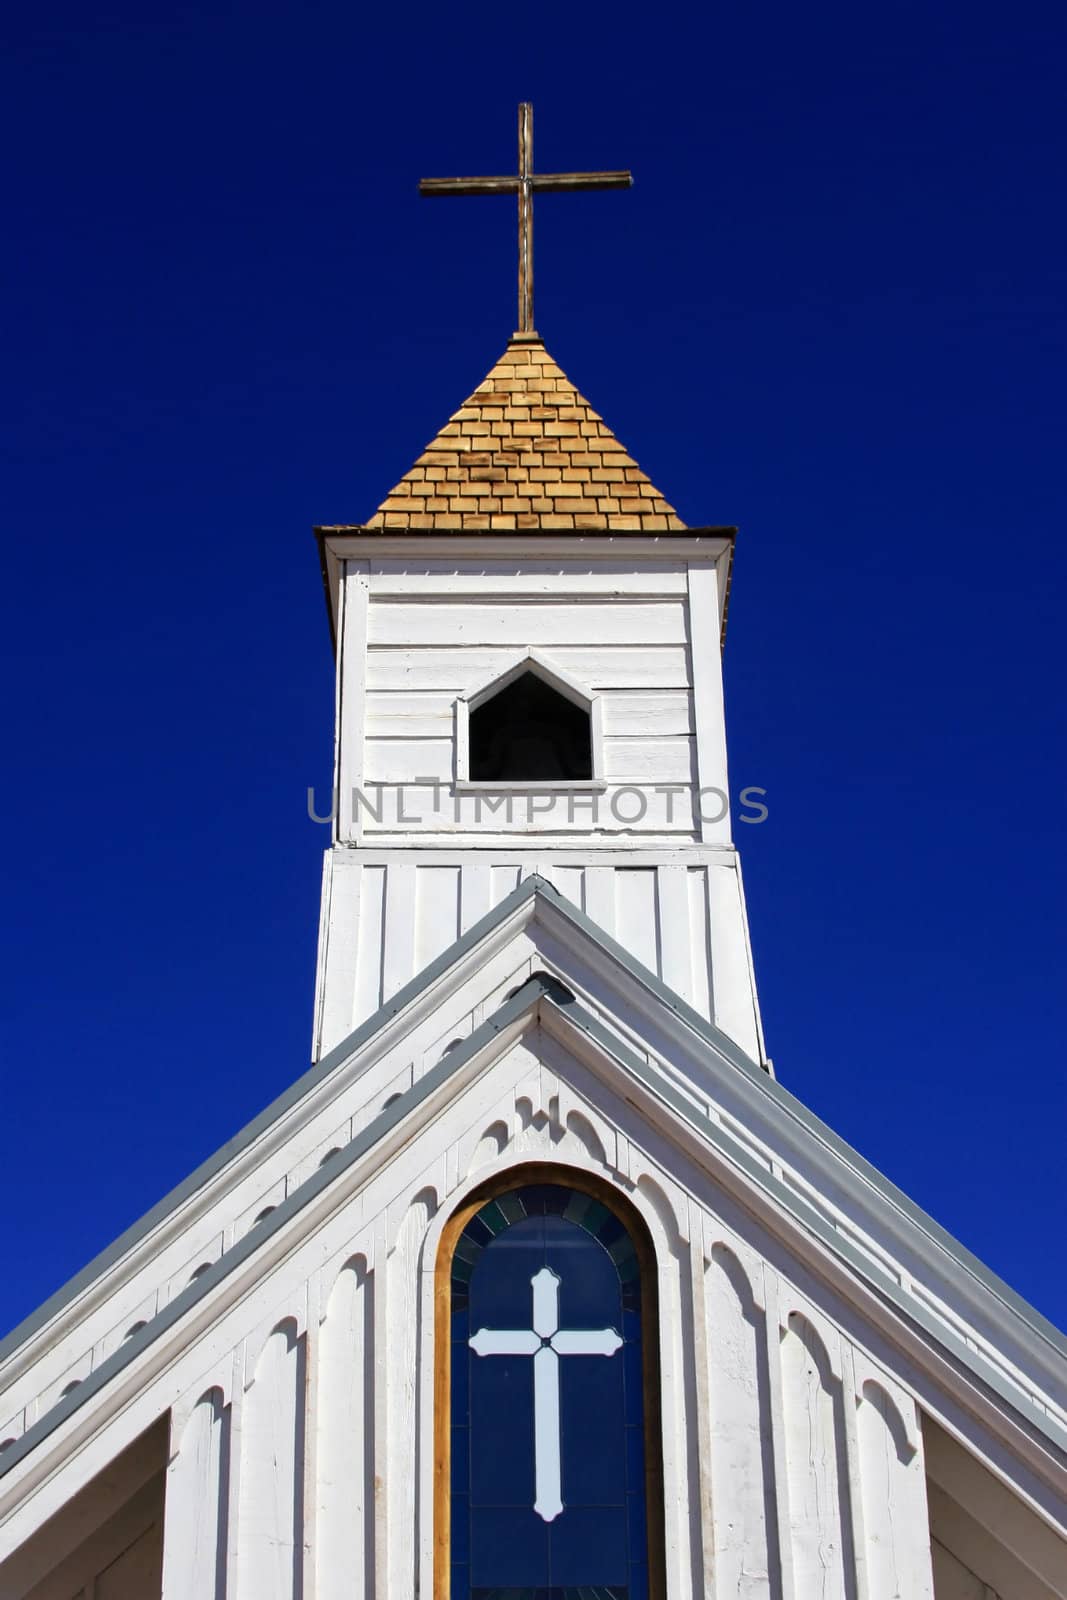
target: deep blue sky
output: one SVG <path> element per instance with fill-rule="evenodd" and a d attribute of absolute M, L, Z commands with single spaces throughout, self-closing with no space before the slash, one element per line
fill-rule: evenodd
<path fill-rule="evenodd" d="M 6 776 L 1 1330 L 12 1325 L 296 1076 L 308 1061 L 322 831 L 305 818 L 305 787 L 329 784 L 333 673 L 311 523 L 363 519 L 499 354 L 514 324 L 514 203 L 419 201 L 418 176 L 512 169 L 517 100 L 534 99 L 539 168 L 632 166 L 632 193 L 545 197 L 537 211 L 537 323 L 551 351 L 689 522 L 741 525 L 726 664 L 733 783 L 767 787 L 769 822 L 740 830 L 767 1037 L 782 1080 L 1042 1310 L 1067 1324 L 1063 1260 L 1064 677 L 1065 11 L 1055 3 L 638 7 L 282 4 L 51 5 L 14 14 L 0 85 L 7 165 L 3 262 Z"/>

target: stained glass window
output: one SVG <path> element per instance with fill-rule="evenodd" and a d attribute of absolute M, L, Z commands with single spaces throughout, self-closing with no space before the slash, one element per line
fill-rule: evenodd
<path fill-rule="evenodd" d="M 450 1600 L 648 1600 L 648 1567 L 641 1271 L 633 1237 L 613 1211 L 588 1194 L 552 1183 L 528 1183 L 487 1200 L 467 1222 L 453 1249 L 450 1284 L 451 1433 Z"/>

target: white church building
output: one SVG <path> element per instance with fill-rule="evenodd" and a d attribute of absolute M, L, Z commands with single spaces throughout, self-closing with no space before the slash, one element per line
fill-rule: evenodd
<path fill-rule="evenodd" d="M 324 866 L 312 1066 L 277 1100 L 0 1344 L 0 1600 L 735 1600 L 1045 1600 L 1067 1596 L 1067 1345 L 1062 1336 L 779 1084 L 764 1049 L 726 771 L 721 663 L 734 530 L 685 525 L 527 328 L 366 523 L 318 530 L 336 650 L 336 807 Z"/>

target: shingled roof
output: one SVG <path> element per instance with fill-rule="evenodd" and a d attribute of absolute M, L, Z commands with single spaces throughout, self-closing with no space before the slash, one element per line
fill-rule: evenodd
<path fill-rule="evenodd" d="M 656 533 L 684 530 L 686 526 L 547 352 L 537 334 L 519 334 L 512 337 L 502 357 L 397 484 L 365 526 L 372 530 L 597 530 L 613 532 Z"/>

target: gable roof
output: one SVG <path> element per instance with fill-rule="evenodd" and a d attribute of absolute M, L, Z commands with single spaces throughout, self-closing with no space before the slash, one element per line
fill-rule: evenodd
<path fill-rule="evenodd" d="M 365 525 L 368 530 L 599 531 L 646 534 L 685 531 L 685 524 L 547 352 L 539 336 L 516 334 L 488 375 L 447 422 Z"/>
<path fill-rule="evenodd" d="M 235 1242 L 77 1383 L 46 1408 L 0 1457 L 1 1479 L 206 1299 L 315 1206 L 342 1177 L 389 1155 L 393 1140 L 407 1138 L 418 1119 L 435 1116 L 443 1095 L 454 1094 L 516 1027 L 535 1022 L 598 1062 L 602 1071 L 711 1171 L 724 1160 L 751 1194 L 811 1240 L 903 1326 L 910 1327 L 972 1377 L 999 1407 L 1061 1456 L 1067 1453 L 1067 1414 L 1063 1405 L 1067 1340 L 793 1097 L 545 881 L 532 876 L 143 1219 L 7 1340 L 0 1352 L 9 1373 L 25 1349 L 28 1373 L 56 1340 L 77 1338 L 80 1300 L 111 1273 L 126 1281 L 144 1269 L 163 1222 L 186 1205 L 219 1203 L 240 1153 L 247 1155 L 288 1117 L 323 1108 L 320 1097 L 343 1079 L 350 1083 L 385 1035 L 402 1051 L 413 1017 L 435 1013 L 443 987 L 482 969 L 488 953 L 519 933 L 536 934 L 563 979 L 543 970 L 524 980 L 475 1027 L 381 1109 L 330 1161 L 293 1186 L 260 1225 Z M 568 986 L 591 973 L 608 1006 Z M 622 1036 L 612 1008 L 617 1005 L 633 1043 Z M 659 1059 L 669 1041 L 670 1071 Z"/>

